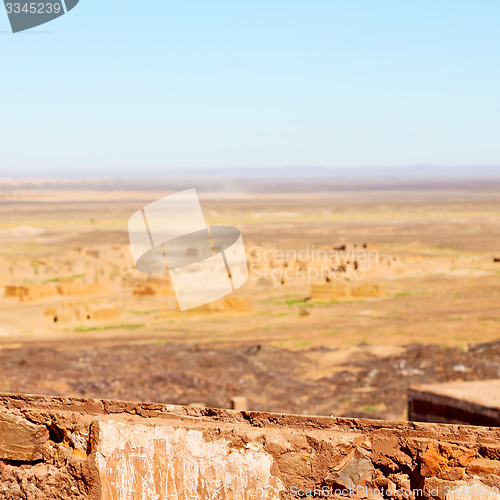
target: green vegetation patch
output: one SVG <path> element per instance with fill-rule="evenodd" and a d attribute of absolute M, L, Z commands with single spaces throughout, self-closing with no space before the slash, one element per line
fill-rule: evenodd
<path fill-rule="evenodd" d="M 75 328 L 74 332 L 86 332 L 97 331 L 118 330 L 122 329 L 129 330 L 135 330 L 141 328 L 145 326 L 145 324 L 136 324 L 124 323 L 119 325 L 110 325 L 102 327 L 88 327 L 82 326 Z"/>
<path fill-rule="evenodd" d="M 64 281 L 78 279 L 85 278 L 86 275 L 84 274 L 76 274 L 78 275 L 74 275 L 66 277 L 58 277 L 45 280 L 44 283 L 50 283 Z"/>

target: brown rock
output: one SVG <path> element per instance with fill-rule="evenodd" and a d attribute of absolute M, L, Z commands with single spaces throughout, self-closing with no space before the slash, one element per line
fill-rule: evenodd
<path fill-rule="evenodd" d="M 454 467 L 448 467 L 442 471 L 439 477 L 443 479 L 454 481 L 456 481 L 464 479 L 466 470 L 464 469 L 466 468 Z"/>
<path fill-rule="evenodd" d="M 425 478 L 425 482 L 423 488 L 423 498 L 429 499 L 444 500 L 448 499 L 451 491 L 455 488 L 467 485 L 465 482 L 459 482 L 440 479 L 433 477 Z"/>
<path fill-rule="evenodd" d="M 500 460 L 500 445 L 494 444 L 486 444 L 482 445 L 479 451 L 480 455 L 486 458 L 488 458 L 494 460 Z"/>
<path fill-rule="evenodd" d="M 495 475 L 500 476 L 500 461 L 481 458 L 477 458 L 470 463 L 467 469 L 467 472 L 476 475 Z"/>
<path fill-rule="evenodd" d="M 349 489 L 355 489 L 360 485 L 371 479 L 375 471 L 369 452 L 360 448 L 355 448 L 346 458 L 343 464 L 341 464 L 340 468 L 325 478 L 325 484 L 332 486 L 340 485 Z"/>
<path fill-rule="evenodd" d="M 427 450 L 422 457 L 422 462 L 420 472 L 423 477 L 429 477 L 436 476 L 440 475 L 443 470 L 448 466 L 448 462 L 447 458 L 442 455 L 435 444 L 431 444 Z"/>
<path fill-rule="evenodd" d="M 472 461 L 477 453 L 472 449 L 466 448 L 449 443 L 430 441 L 422 451 L 421 455 L 421 474 L 425 477 L 437 477 L 441 479 L 454 480 L 459 480 L 464 476 L 466 465 Z"/>
<path fill-rule="evenodd" d="M 413 462 L 412 457 L 407 454 L 402 450 L 402 446 L 400 441 L 401 437 L 396 433 L 385 430 L 379 430 L 373 434 L 373 458 L 374 462 L 380 465 L 386 466 L 395 471 L 399 469 L 399 464 L 409 467 L 411 467 Z"/>
<path fill-rule="evenodd" d="M 448 457 L 449 462 L 451 466 L 460 467 L 464 467 L 470 463 L 474 459 L 476 455 L 476 451 L 467 448 L 449 443 L 440 443 L 440 448 L 444 454 Z"/>
<path fill-rule="evenodd" d="M 42 458 L 41 451 L 41 445 L 47 441 L 49 437 L 48 431 L 45 427 L 33 424 L 22 418 L 4 413 L 0 413 L 0 459 L 11 461 L 21 461 L 30 462 L 38 460 Z"/>

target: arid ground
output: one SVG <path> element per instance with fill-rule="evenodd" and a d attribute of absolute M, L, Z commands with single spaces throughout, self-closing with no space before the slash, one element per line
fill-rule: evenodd
<path fill-rule="evenodd" d="M 377 418 L 406 418 L 406 391 L 410 384 L 438 381 L 500 378 L 500 180 L 344 180 L 288 179 L 120 181 L 25 182 L 0 181 L 0 391 L 110 398 L 227 407 L 232 396 L 245 396 L 251 410 Z M 182 314 L 167 276 L 153 277 L 136 271 L 129 249 L 127 219 L 139 208 L 174 191 L 197 186 L 207 223 L 237 226 L 242 232 L 250 268 L 250 280 L 228 300 Z"/>

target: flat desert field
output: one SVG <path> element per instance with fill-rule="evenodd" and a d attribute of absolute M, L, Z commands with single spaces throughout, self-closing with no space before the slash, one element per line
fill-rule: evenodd
<path fill-rule="evenodd" d="M 301 178 L 281 179 L 165 179 L 158 181 L 0 181 L 0 391 L 63 395 L 228 407 L 232 397 L 245 397 L 251 410 L 358 417 L 406 419 L 406 388 L 417 383 L 500 378 L 500 180 L 345 180 Z M 135 269 L 129 245 L 128 218 L 143 206 L 176 191 L 196 186 L 207 223 L 214 225 L 230 225 L 242 230 L 250 274 L 245 285 L 228 298 L 190 311 L 180 312 L 168 275 L 147 275 Z"/>

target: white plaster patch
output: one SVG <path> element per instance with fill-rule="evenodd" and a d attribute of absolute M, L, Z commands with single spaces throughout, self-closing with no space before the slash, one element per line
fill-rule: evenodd
<path fill-rule="evenodd" d="M 241 449 L 231 448 L 226 440 L 207 441 L 200 430 L 177 428 L 162 422 L 139 424 L 107 419 L 99 421 L 100 441 L 97 447 L 97 465 L 99 470 L 104 500 L 279 500 L 279 493 L 285 489 L 281 480 L 270 473 L 273 459 L 260 445 L 254 444 L 251 448 Z"/>

